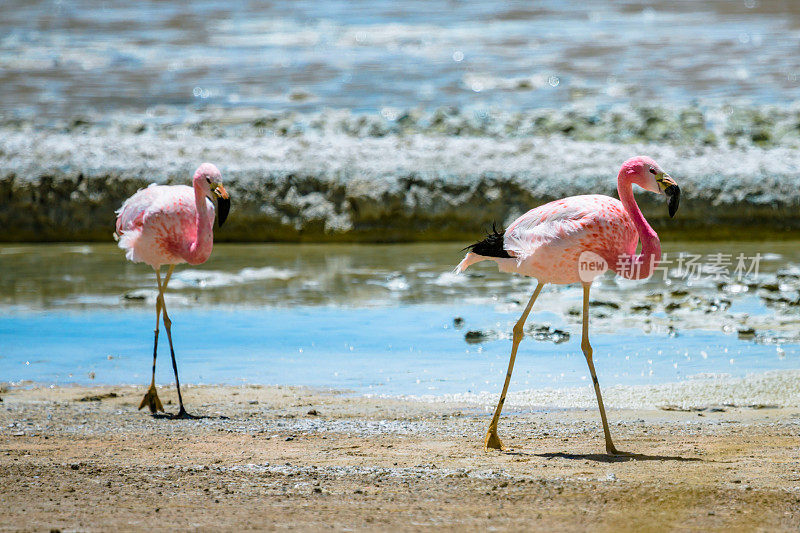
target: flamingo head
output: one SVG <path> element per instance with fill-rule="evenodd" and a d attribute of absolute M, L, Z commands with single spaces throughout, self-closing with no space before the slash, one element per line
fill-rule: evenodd
<path fill-rule="evenodd" d="M 194 175 L 193 182 L 195 189 L 199 188 L 217 207 L 218 219 L 218 226 L 221 227 L 227 218 L 230 208 L 230 201 L 229 196 L 222 184 L 220 171 L 216 166 L 210 163 L 203 163 L 196 171 Z"/>
<path fill-rule="evenodd" d="M 668 210 L 670 217 L 674 217 L 680 202 L 680 189 L 674 179 L 661 169 L 659 165 L 651 158 L 644 156 L 637 156 L 626 161 L 623 165 L 621 175 L 626 175 L 630 181 L 649 191 L 668 197 Z"/>

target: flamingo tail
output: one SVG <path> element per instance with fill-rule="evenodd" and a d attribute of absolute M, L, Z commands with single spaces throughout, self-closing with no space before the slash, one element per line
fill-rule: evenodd
<path fill-rule="evenodd" d="M 497 261 L 500 265 L 499 259 L 512 257 L 508 253 L 504 248 L 504 232 L 497 231 L 496 227 L 493 223 L 492 231 L 488 233 L 484 239 L 477 242 L 466 247 L 465 250 L 469 250 L 465 257 L 454 270 L 455 273 L 462 273 L 471 265 L 478 262 L 490 259 Z"/>
<path fill-rule="evenodd" d="M 463 273 L 467 268 L 473 264 L 489 259 L 472 252 L 468 252 L 465 256 L 463 260 L 456 266 L 453 272 L 457 274 Z"/>

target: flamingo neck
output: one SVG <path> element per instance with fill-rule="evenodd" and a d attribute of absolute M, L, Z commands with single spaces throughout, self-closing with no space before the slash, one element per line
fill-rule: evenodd
<path fill-rule="evenodd" d="M 641 253 L 620 261 L 615 270 L 621 275 L 629 279 L 643 279 L 649 277 L 661 259 L 661 250 L 660 241 L 657 234 L 646 220 L 635 200 L 632 188 L 632 175 L 623 168 L 618 175 L 618 192 L 620 200 L 632 220 L 642 244 Z"/>
<path fill-rule="evenodd" d="M 206 197 L 201 188 L 194 184 L 194 188 L 196 209 L 196 236 L 189 246 L 186 260 L 191 264 L 201 263 L 205 261 L 210 250 L 210 246 L 213 242 L 213 237 L 206 201 Z"/>

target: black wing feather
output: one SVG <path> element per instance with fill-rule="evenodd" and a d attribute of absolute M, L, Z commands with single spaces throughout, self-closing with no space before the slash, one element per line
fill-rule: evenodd
<path fill-rule="evenodd" d="M 504 231 L 499 233 L 493 223 L 492 231 L 488 233 L 484 239 L 468 246 L 463 250 L 468 250 L 478 255 L 486 257 L 494 257 L 507 258 L 511 257 L 503 247 L 504 239 Z"/>

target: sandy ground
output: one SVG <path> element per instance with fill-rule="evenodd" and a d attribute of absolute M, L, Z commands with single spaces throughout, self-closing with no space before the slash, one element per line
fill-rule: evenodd
<path fill-rule="evenodd" d="M 726 409 L 685 412 L 614 410 L 610 412 L 618 448 L 647 455 L 633 459 L 605 456 L 596 411 L 509 412 L 500 423 L 508 451 L 484 453 L 481 444 L 489 414 L 460 406 L 355 397 L 345 394 L 280 387 L 190 387 L 184 393 L 190 410 L 207 418 L 191 421 L 156 418 L 135 409 L 145 389 L 128 387 L 14 389 L 3 393 L 0 405 L 0 530 L 146 530 L 152 528 L 306 530 L 550 529 L 563 530 L 796 530 L 800 525 L 800 409 Z M 159 392 L 168 409 L 175 410 L 173 388 Z"/>

